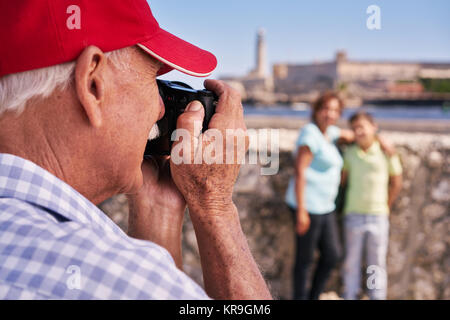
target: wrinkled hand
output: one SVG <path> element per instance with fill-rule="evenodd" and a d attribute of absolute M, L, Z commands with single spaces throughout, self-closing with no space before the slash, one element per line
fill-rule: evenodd
<path fill-rule="evenodd" d="M 158 223 L 160 228 L 174 228 L 178 229 L 182 223 L 186 206 L 185 200 L 173 181 L 169 171 L 169 161 L 167 157 L 158 158 L 152 157 L 147 157 L 142 164 L 142 170 L 144 182 L 143 185 L 137 193 L 127 195 L 129 201 L 130 211 L 130 233 L 136 232 L 141 234 L 148 232 L 151 223 Z"/>
<path fill-rule="evenodd" d="M 214 209 L 228 208 L 232 203 L 232 192 L 240 167 L 241 161 L 248 149 L 248 138 L 245 125 L 240 95 L 233 89 L 221 81 L 213 80 L 205 80 L 205 87 L 217 94 L 219 98 L 215 113 L 210 121 L 208 130 L 201 134 L 201 125 L 204 115 L 204 110 L 200 103 L 196 101 L 192 102 L 178 119 L 177 124 L 177 129 L 185 129 L 190 134 L 190 148 L 177 154 L 178 148 L 183 141 L 176 141 L 173 146 L 170 167 L 174 181 L 186 200 L 189 208 Z M 215 139 L 220 135 L 225 138 L 229 129 L 237 129 L 241 133 L 239 139 Z M 221 158 L 222 164 L 215 163 L 207 164 L 203 155 L 213 154 L 216 160 Z M 180 162 L 173 158 L 180 155 L 189 161 Z M 241 148 L 237 142 L 241 138 Z M 232 161 L 227 162 L 227 154 Z M 216 150 L 217 152 L 208 152 L 208 150 Z M 194 159 L 201 160 L 194 163 Z M 234 152 L 232 158 L 230 152 Z"/>

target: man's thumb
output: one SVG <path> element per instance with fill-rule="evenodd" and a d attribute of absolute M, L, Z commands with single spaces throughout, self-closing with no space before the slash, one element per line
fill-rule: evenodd
<path fill-rule="evenodd" d="M 188 131 L 193 137 L 197 137 L 201 134 L 202 130 L 202 126 L 204 115 L 204 109 L 202 104 L 198 101 L 191 101 L 186 108 L 184 113 L 179 116 L 177 120 L 177 129 L 184 129 Z"/>

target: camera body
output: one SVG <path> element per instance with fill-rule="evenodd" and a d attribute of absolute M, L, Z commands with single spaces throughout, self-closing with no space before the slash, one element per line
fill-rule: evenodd
<path fill-rule="evenodd" d="M 157 82 L 160 96 L 161 96 L 165 106 L 165 113 L 163 118 L 157 122 L 160 132 L 160 136 L 156 139 L 148 141 L 144 155 L 170 155 L 172 144 L 171 137 L 173 132 L 176 128 L 177 118 L 183 113 L 190 102 L 197 100 L 202 103 L 205 113 L 202 128 L 203 132 L 207 130 L 210 121 L 215 111 L 218 98 L 213 92 L 206 90 L 196 90 L 183 82 L 160 80 L 158 78 Z"/>

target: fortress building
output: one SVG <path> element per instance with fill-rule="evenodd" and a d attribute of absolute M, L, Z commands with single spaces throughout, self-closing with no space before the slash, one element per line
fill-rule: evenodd
<path fill-rule="evenodd" d="M 450 86 L 450 63 L 432 63 L 389 61 L 360 61 L 348 59 L 346 51 L 337 51 L 334 61 L 308 64 L 294 64 L 278 63 L 273 65 L 271 76 L 266 73 L 266 47 L 264 30 L 260 29 L 257 34 L 255 68 L 246 76 L 239 78 L 222 78 L 240 90 L 244 100 L 267 103 L 280 102 L 310 102 L 322 91 L 329 89 L 335 89 L 341 91 L 354 104 L 358 105 L 364 101 L 407 100 L 435 99 L 439 100 L 450 100 L 450 93 L 443 92 L 437 93 L 432 91 L 437 87 L 439 91 L 444 87 Z"/>
<path fill-rule="evenodd" d="M 294 100 L 298 97 L 309 93 L 310 95 L 328 89 L 335 89 L 341 91 L 349 98 L 353 100 L 370 101 L 429 99 L 434 98 L 438 100 L 450 98 L 441 94 L 426 92 L 431 89 L 426 87 L 428 80 L 439 81 L 450 81 L 450 63 L 397 62 L 393 61 L 363 61 L 349 60 L 345 51 L 338 51 L 334 61 L 329 62 L 299 65 L 283 64 L 274 64 L 273 73 L 274 92 L 286 94 Z"/>

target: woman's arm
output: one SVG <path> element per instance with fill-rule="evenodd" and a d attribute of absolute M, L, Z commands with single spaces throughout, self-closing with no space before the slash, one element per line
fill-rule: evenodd
<path fill-rule="evenodd" d="M 308 213 L 305 208 L 304 203 L 304 195 L 306 183 L 306 170 L 310 165 L 313 159 L 313 155 L 308 146 L 301 146 L 298 150 L 295 166 L 296 175 L 295 180 L 295 189 L 297 204 L 297 219 L 296 230 L 299 235 L 303 235 L 308 231 L 310 223 L 310 218 Z"/>
<path fill-rule="evenodd" d="M 396 175 L 394 176 L 390 176 L 389 179 L 388 199 L 388 204 L 389 208 L 391 208 L 395 200 L 398 196 L 402 188 L 402 175 Z"/>
<path fill-rule="evenodd" d="M 391 157 L 396 154 L 396 150 L 395 146 L 383 137 L 378 134 L 377 133 L 376 138 L 380 144 L 380 146 L 383 152 L 389 157 Z"/>
<path fill-rule="evenodd" d="M 338 141 L 339 144 L 349 144 L 354 142 L 355 140 L 355 136 L 353 131 L 349 129 L 341 129 L 340 131 L 340 135 Z"/>

